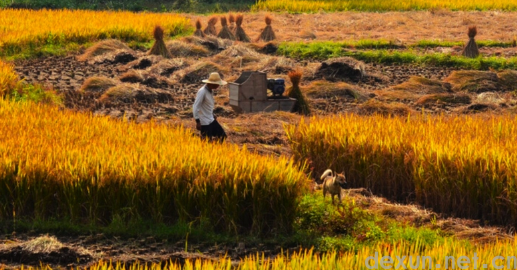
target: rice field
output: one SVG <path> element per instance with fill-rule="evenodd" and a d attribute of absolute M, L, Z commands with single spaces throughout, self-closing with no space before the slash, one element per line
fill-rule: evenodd
<path fill-rule="evenodd" d="M 470 10 L 494 10 L 513 11 L 517 10 L 517 2 L 510 0 L 495 0 L 491 1 L 479 0 L 465 1 L 467 0 L 453 0 L 451 1 L 437 0 L 428 1 L 424 0 L 399 1 L 393 0 L 325 0 L 321 1 L 313 0 L 289 0 L 285 1 L 277 0 L 259 0 L 251 9 L 255 11 L 285 11 L 295 13 L 308 13 L 324 11 L 326 12 L 347 11 L 399 11 L 444 9 L 469 11 Z"/>
<path fill-rule="evenodd" d="M 515 145 L 517 120 L 516 115 L 470 116 L 427 116 L 424 111 L 421 115 L 406 117 L 361 116 L 350 114 L 321 118 L 314 118 L 286 128 L 287 134 L 296 159 L 308 161 L 314 168 L 332 168 L 337 171 L 345 170 L 350 185 L 369 188 L 373 191 L 391 198 L 402 200 L 413 198 L 422 205 L 439 212 L 477 219 L 494 221 L 500 224 L 517 224 L 517 208 L 514 203 L 517 198 L 517 150 Z"/>
<path fill-rule="evenodd" d="M 124 11 L 99 11 L 77 10 L 48 10 L 0 9 L 0 47 L 1 55 L 10 55 L 21 51 L 26 48 L 32 48 L 47 45 L 64 45 L 68 43 L 74 43 L 81 44 L 111 38 L 127 41 L 152 41 L 152 31 L 156 25 L 161 25 L 164 29 L 166 35 L 171 36 L 182 34 L 191 30 L 190 20 L 177 14 L 153 13 L 136 13 Z"/>
<path fill-rule="evenodd" d="M 231 259 L 223 258 L 213 261 L 199 259 L 195 260 L 188 259 L 183 265 L 170 262 L 162 263 L 150 263 L 136 262 L 129 265 L 125 265 L 115 262 L 102 261 L 86 268 L 90 270 L 120 270 L 124 269 L 175 270 L 221 270 L 225 269 L 246 270 L 260 270 L 264 269 L 277 270 L 303 270 L 324 269 L 328 270 L 339 269 L 434 269 L 438 264 L 446 269 L 515 269 L 517 262 L 515 255 L 517 251 L 516 240 L 474 247 L 460 241 L 448 240 L 443 243 L 439 243 L 425 250 L 420 242 L 410 243 L 404 242 L 388 243 L 384 242 L 363 248 L 357 252 L 330 252 L 322 254 L 318 254 L 311 249 L 301 250 L 292 254 L 285 253 L 274 258 L 267 258 L 260 254 L 249 256 L 241 260 L 237 265 L 233 265 Z M 379 266 L 380 259 L 384 256 L 391 256 L 393 259 L 392 263 L 385 263 L 386 268 Z M 375 259 L 377 255 L 377 264 L 375 268 Z M 22 269 L 34 269 L 29 266 Z M 49 266 L 43 269 L 51 269 Z M 484 263 L 487 267 L 483 268 Z"/>
<path fill-rule="evenodd" d="M 2 97 L 9 93 L 9 92 L 15 88 L 19 80 L 17 75 L 14 71 L 12 64 L 4 62 L 0 60 L 0 97 Z"/>
<path fill-rule="evenodd" d="M 295 215 L 298 201 L 307 184 L 307 176 L 287 158 L 274 158 L 251 153 L 237 145 L 225 144 L 214 144 L 203 141 L 183 127 L 171 127 L 150 122 L 145 124 L 129 123 L 62 110 L 57 107 L 29 102 L 0 101 L 0 219 L 29 218 L 44 220 L 52 218 L 69 220 L 84 224 L 108 224 L 115 218 L 129 221 L 142 219 L 169 224 L 179 220 L 188 222 L 205 220 L 211 223 L 217 231 L 267 233 L 271 227 L 281 231 L 289 231 Z"/>

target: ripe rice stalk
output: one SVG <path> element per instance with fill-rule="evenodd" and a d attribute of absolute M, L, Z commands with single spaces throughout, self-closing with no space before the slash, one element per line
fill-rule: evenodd
<path fill-rule="evenodd" d="M 217 36 L 217 31 L 215 25 L 216 25 L 218 20 L 216 16 L 211 16 L 208 21 L 207 26 L 204 30 L 204 34 L 207 35 Z"/>
<path fill-rule="evenodd" d="M 183 57 L 202 56 L 206 56 L 210 55 L 210 51 L 204 47 L 205 46 L 195 44 L 191 44 L 178 40 L 173 40 L 168 42 L 167 42 L 166 46 L 169 52 L 175 57 Z"/>
<path fill-rule="evenodd" d="M 15 73 L 13 65 L 2 61 L 0 59 L 0 98 L 4 97 L 12 92 L 16 87 L 18 83 L 19 79 L 18 75 Z"/>
<path fill-rule="evenodd" d="M 220 38 L 224 39 L 235 40 L 235 36 L 230 30 L 228 27 L 227 23 L 227 19 L 225 16 L 221 16 L 220 19 L 222 28 L 220 32 L 218 33 L 217 37 Z"/>
<path fill-rule="evenodd" d="M 468 32 L 469 40 L 467 44 L 464 48 L 462 54 L 463 56 L 471 58 L 475 58 L 479 56 L 479 52 L 478 47 L 474 39 L 477 33 L 477 29 L 476 26 L 471 26 L 473 27 L 469 27 Z"/>
<path fill-rule="evenodd" d="M 275 34 L 271 25 L 272 21 L 272 17 L 268 15 L 265 16 L 265 21 L 267 26 L 265 27 L 256 41 L 263 41 L 268 42 L 273 40 L 277 38 L 276 37 Z"/>
<path fill-rule="evenodd" d="M 154 28 L 153 34 L 155 41 L 152 47 L 147 53 L 149 55 L 157 55 L 161 56 L 165 58 L 172 58 L 172 54 L 170 52 L 167 48 L 164 41 L 164 31 L 162 27 L 158 25 Z"/>
<path fill-rule="evenodd" d="M 197 19 L 196 24 L 196 32 L 195 30 L 194 35 L 199 37 L 204 38 L 205 36 L 204 32 L 202 30 L 201 31 L 202 27 L 201 23 L 199 19 Z"/>
<path fill-rule="evenodd" d="M 309 115 L 310 113 L 310 109 L 309 105 L 305 96 L 301 90 L 299 85 L 302 77 L 302 72 L 298 70 L 296 70 L 288 73 L 289 78 L 291 81 L 292 85 L 291 87 L 287 89 L 287 96 L 296 99 L 296 104 L 292 111 L 294 111 L 304 115 Z"/>
<path fill-rule="evenodd" d="M 127 102 L 132 102 L 136 95 L 136 92 L 138 89 L 135 85 L 127 83 L 123 83 L 110 88 L 105 91 L 103 95 L 99 98 L 99 101 L 104 102 L 124 102 L 129 103 Z"/>
<path fill-rule="evenodd" d="M 243 18 L 243 14 L 238 14 L 236 19 L 236 23 L 235 36 L 237 41 L 248 42 L 250 42 L 250 39 L 248 35 L 247 35 L 242 27 Z"/>
<path fill-rule="evenodd" d="M 517 173 L 516 151 L 515 147 L 517 116 L 509 114 L 495 115 L 449 116 L 445 115 L 431 116 L 424 114 L 401 117 L 386 117 L 379 114 L 364 116 L 353 114 L 343 114 L 322 118 L 312 118 L 310 123 L 299 123 L 286 129 L 296 161 L 310 161 L 315 168 L 324 168 L 330 164 L 341 164 L 336 170 L 344 170 L 351 186 L 371 188 L 373 192 L 395 200 L 407 200 L 408 196 L 418 203 L 425 205 L 440 213 L 454 214 L 458 217 L 475 218 L 483 217 L 495 224 L 517 224 L 517 207 L 513 202 L 517 197 L 516 182 L 505 180 L 515 178 Z M 376 164 L 376 168 L 372 168 L 370 164 Z"/>
<path fill-rule="evenodd" d="M 111 78 L 106 77 L 102 76 L 94 76 L 87 79 L 86 79 L 79 90 L 81 92 L 89 92 L 102 93 L 108 89 L 118 84 L 117 81 Z"/>
<path fill-rule="evenodd" d="M 144 72 L 140 70 L 131 69 L 120 76 L 119 79 L 121 82 L 132 83 L 139 83 L 144 81 L 148 75 Z"/>
<path fill-rule="evenodd" d="M 110 224 L 117 218 L 124 217 L 136 221 L 143 220 L 173 224 L 179 221 L 194 222 L 203 219 L 212 224 L 215 232 L 266 234 L 274 227 L 276 232 L 288 232 L 295 220 L 297 204 L 302 193 L 307 191 L 308 178 L 300 167 L 286 157 L 270 157 L 258 155 L 232 144 L 214 145 L 192 135 L 192 131 L 183 127 L 174 128 L 151 122 L 138 124 L 64 110 L 54 106 L 0 99 L 0 139 L 2 143 L 0 150 L 0 173 L 3 177 L 0 187 L 0 216 L 2 220 L 25 218 L 58 219 L 63 217 L 77 224 Z"/>
<path fill-rule="evenodd" d="M 79 10 L 51 10 L 43 9 L 39 10 L 19 9 L 0 9 L 0 18 L 2 18 L 2 25 L 9 25 L 1 30 L 0 39 L 0 51 L 11 52 L 21 52 L 31 48 L 36 49 L 49 44 L 56 46 L 64 46 L 70 43 L 82 44 L 95 43 L 105 39 L 116 39 L 124 42 L 133 41 L 152 41 L 152 34 L 149 30 L 159 23 L 170 36 L 177 35 L 189 31 L 191 22 L 186 17 L 174 14 L 156 13 L 137 13 L 126 11 L 101 11 Z"/>

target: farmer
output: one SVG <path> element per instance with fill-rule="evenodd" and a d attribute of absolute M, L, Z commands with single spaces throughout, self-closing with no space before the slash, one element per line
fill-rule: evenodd
<path fill-rule="evenodd" d="M 213 92 L 223 85 L 227 85 L 227 82 L 222 80 L 218 72 L 214 72 L 210 74 L 208 79 L 202 80 L 206 84 L 198 90 L 196 98 L 193 107 L 193 115 L 196 122 L 196 129 L 201 131 L 201 138 L 209 138 L 210 141 L 215 140 L 222 142 L 226 139 L 227 136 L 224 130 L 217 121 L 213 113 L 214 107 L 214 101 Z"/>

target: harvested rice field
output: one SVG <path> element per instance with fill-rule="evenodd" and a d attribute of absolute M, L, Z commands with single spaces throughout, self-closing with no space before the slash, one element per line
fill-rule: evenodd
<path fill-rule="evenodd" d="M 118 26 L 107 30 L 94 23 L 83 30 L 63 28 L 63 34 L 17 35 L 13 24 L 0 31 L 1 54 L 0 94 L 23 100 L 22 84 L 36 85 L 63 98 L 59 108 L 33 107 L 0 99 L 0 128 L 5 135 L 0 135 L 0 224 L 6 228 L 0 231 L 0 269 L 17 269 L 23 266 L 75 267 L 97 269 L 137 267 L 155 263 L 151 268 L 218 269 L 365 269 L 364 259 L 374 253 L 405 255 L 417 251 L 441 261 L 441 254 L 470 256 L 476 252 L 484 259 L 515 254 L 517 156 L 513 150 L 517 104 L 517 12 L 487 11 L 454 11 L 435 9 L 430 11 L 384 12 L 323 12 L 304 14 L 254 12 L 207 15 L 183 14 L 168 18 L 166 26 L 154 27 L 163 15 L 146 14 L 133 20 L 135 31 Z M 219 72 L 225 81 L 235 82 L 244 71 L 260 71 L 286 81 L 286 93 L 298 88 L 311 112 L 276 112 L 238 113 L 229 103 L 229 86 L 216 90 L 214 113 L 229 137 L 224 144 L 213 146 L 199 140 L 191 110 L 197 91 L 210 72 Z M 328 168 L 345 173 L 348 182 L 342 206 L 334 206 L 328 197 L 323 199 L 319 176 Z M 36 57 L 19 57 L 26 47 L 34 48 L 45 46 Z M 233 238 L 201 237 L 203 229 Z M 114 25 L 121 23 L 116 14 L 104 14 Z M 64 47 L 66 52 L 52 55 L 43 51 Z M 466 44 L 477 57 L 464 57 Z M 23 30 L 33 28 L 28 21 Z M 174 225 L 175 234 L 167 234 Z M 293 85 L 291 78 L 301 79 Z"/>

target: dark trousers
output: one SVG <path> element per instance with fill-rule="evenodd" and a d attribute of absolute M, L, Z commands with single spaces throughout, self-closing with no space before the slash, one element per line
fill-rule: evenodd
<path fill-rule="evenodd" d="M 202 125 L 201 128 L 201 137 L 204 138 L 209 138 L 210 141 L 214 140 L 214 139 L 220 142 L 223 142 L 226 138 L 227 136 L 224 130 L 221 125 L 216 121 L 218 120 L 214 120 L 213 122 L 208 125 Z"/>

